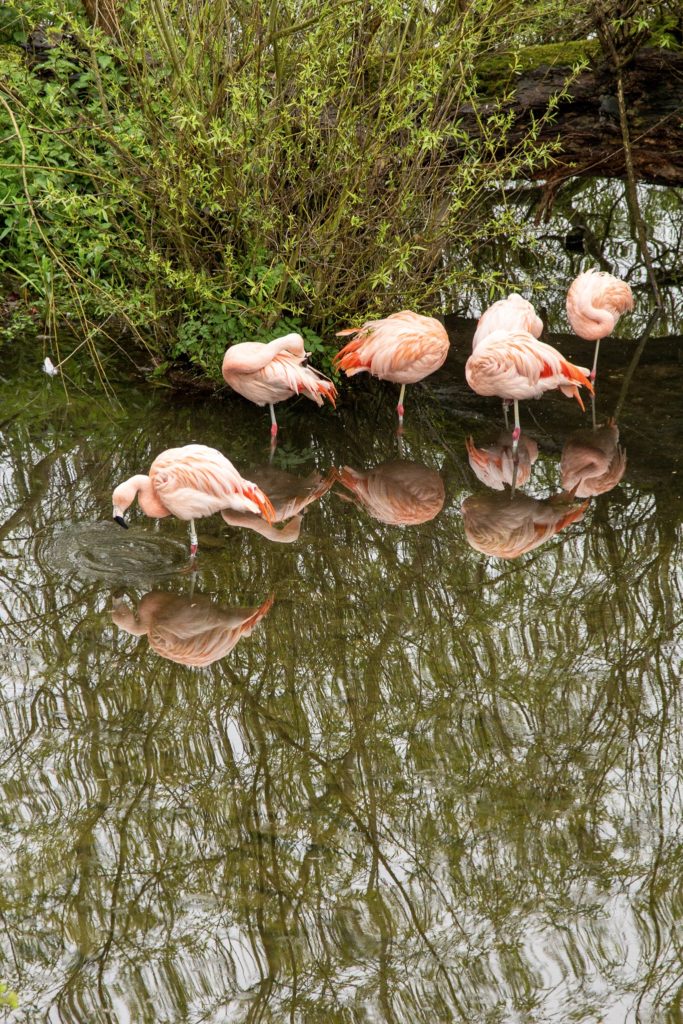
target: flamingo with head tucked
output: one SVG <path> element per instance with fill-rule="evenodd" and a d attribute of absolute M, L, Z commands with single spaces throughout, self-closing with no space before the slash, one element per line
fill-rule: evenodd
<path fill-rule="evenodd" d="M 498 329 L 508 330 L 521 329 L 527 331 L 536 338 L 540 338 L 543 330 L 543 321 L 538 317 L 532 304 L 517 293 L 511 293 L 507 298 L 496 301 L 484 311 L 479 319 L 472 343 L 473 351 L 483 339 Z"/>
<path fill-rule="evenodd" d="M 570 286 L 566 300 L 567 316 L 572 329 L 579 337 L 596 342 L 593 366 L 590 375 L 591 382 L 595 382 L 599 347 L 601 339 L 611 334 L 622 314 L 633 309 L 633 296 L 630 286 L 624 281 L 606 272 L 590 269 L 577 276 Z"/>
<path fill-rule="evenodd" d="M 252 342 L 241 342 L 228 348 L 223 359 L 222 372 L 225 381 L 236 391 L 249 400 L 260 406 L 269 404 L 271 419 L 271 436 L 274 440 L 279 430 L 275 415 L 274 404 L 301 393 L 321 407 L 325 397 L 335 406 L 337 392 L 333 382 L 307 363 L 308 356 L 302 336 L 294 332 L 266 343 Z"/>
<path fill-rule="evenodd" d="M 404 408 L 403 404 L 406 385 L 417 382 L 439 369 L 445 361 L 449 347 L 449 338 L 444 326 L 434 318 L 404 310 L 375 321 L 367 321 L 359 327 L 346 329 L 338 332 L 338 336 L 355 335 L 334 357 L 335 368 L 343 370 L 348 377 L 361 372 L 367 372 L 384 380 L 402 384 L 397 408 L 399 427 L 403 424 Z"/>
<path fill-rule="evenodd" d="M 199 548 L 194 520 L 228 508 L 262 514 L 267 521 L 272 522 L 275 516 L 271 502 L 259 487 L 242 477 L 229 460 L 215 449 L 200 444 L 191 444 L 183 447 L 166 450 L 156 457 L 151 466 L 148 475 L 138 474 L 118 485 L 112 493 L 113 517 L 121 526 L 127 527 L 123 514 L 137 496 L 140 507 L 145 515 L 157 518 L 173 515 L 190 523 L 190 553 L 193 558 Z"/>

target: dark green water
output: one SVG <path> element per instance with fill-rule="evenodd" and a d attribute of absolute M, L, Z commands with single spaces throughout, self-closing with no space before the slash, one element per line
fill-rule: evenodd
<path fill-rule="evenodd" d="M 121 410 L 77 396 L 65 407 L 58 383 L 36 372 L 24 394 L 3 386 L 0 531 L 1 835 L 0 938 L 2 973 L 21 998 L 13 1021 L 156 1024 L 215 1022 L 676 1022 L 682 1016 L 683 708 L 680 695 L 683 609 L 680 459 L 682 366 L 674 349 L 654 348 L 630 386 L 619 420 L 622 480 L 599 496 L 561 500 L 560 458 L 571 433 L 590 424 L 574 403 L 557 396 L 524 407 L 523 424 L 540 449 L 516 501 L 486 488 L 470 469 L 464 443 L 471 433 L 478 448 L 496 441 L 500 404 L 469 394 L 461 377 L 468 341 L 463 334 L 453 364 L 427 387 L 408 391 L 405 437 L 395 437 L 395 392 L 376 383 L 354 389 L 339 413 L 322 413 L 302 401 L 282 412 L 282 443 L 268 469 L 268 414 L 237 400 L 191 402 L 120 386 Z M 187 571 L 187 529 L 175 520 L 154 523 L 135 512 L 127 534 L 110 521 L 112 488 L 166 448 L 192 441 L 221 448 L 247 477 L 286 470 L 289 495 L 327 489 L 277 540 L 212 519 L 199 522 L 200 555 L 195 578 Z M 605 349 L 599 419 L 615 411 L 631 349 Z M 527 551 L 508 559 L 484 554 L 470 545 L 472 509 L 481 536 Z M 372 499 L 368 508 L 330 475 L 345 467 L 373 475 L 360 481 Z M 421 497 L 396 513 L 401 484 Z"/>

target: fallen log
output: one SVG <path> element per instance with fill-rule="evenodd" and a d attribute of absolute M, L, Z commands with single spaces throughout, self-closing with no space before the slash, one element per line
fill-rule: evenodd
<path fill-rule="evenodd" d="M 640 50 L 623 71 L 634 172 L 639 180 L 662 185 L 683 186 L 683 51 L 649 47 Z M 627 177 L 619 119 L 616 77 L 609 65 L 595 61 L 593 66 L 579 73 L 570 86 L 568 96 L 560 101 L 554 121 L 543 125 L 539 141 L 559 143 L 551 168 L 536 168 L 526 173 L 531 178 L 545 178 L 551 188 L 571 176 Z M 560 57 L 557 63 L 540 65 L 519 75 L 510 106 L 516 116 L 516 123 L 507 140 L 507 147 L 521 142 L 530 125 L 542 117 L 552 96 L 560 93 L 571 74 L 571 66 Z M 476 134 L 476 120 L 473 109 L 471 125 L 468 110 L 464 110 L 466 127 Z M 500 109 L 493 100 L 484 104 L 484 109 Z"/>

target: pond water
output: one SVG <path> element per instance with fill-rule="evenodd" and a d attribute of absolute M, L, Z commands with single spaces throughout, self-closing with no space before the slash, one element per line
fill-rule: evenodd
<path fill-rule="evenodd" d="M 360 380 L 336 413 L 300 401 L 281 408 L 281 441 L 270 463 L 268 414 L 234 398 L 195 401 L 117 384 L 120 408 L 73 392 L 66 406 L 60 384 L 35 371 L 28 394 L 4 386 L 0 509 L 1 847 L 0 936 L 4 976 L 20 996 L 12 1021 L 160 1024 L 183 1022 L 679 1022 L 683 997 L 683 792 L 681 443 L 683 367 L 677 343 L 653 343 L 627 388 L 632 345 L 615 341 L 601 351 L 598 442 L 576 403 L 555 395 L 523 406 L 524 450 L 517 493 L 491 489 L 505 472 L 500 404 L 469 393 L 461 373 L 472 331 L 455 322 L 452 361 L 428 384 L 407 391 L 405 436 L 396 437 L 394 388 Z M 190 572 L 185 524 L 133 514 L 127 533 L 111 521 L 111 489 L 168 447 L 193 441 L 217 447 L 276 498 L 284 521 L 269 532 L 210 518 L 200 521 L 197 571 Z"/>

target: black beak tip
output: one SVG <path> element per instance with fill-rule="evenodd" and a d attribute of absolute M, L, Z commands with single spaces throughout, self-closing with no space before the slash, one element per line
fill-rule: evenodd
<path fill-rule="evenodd" d="M 125 529 L 128 529 L 128 525 L 125 521 L 125 520 L 122 516 L 116 515 L 118 516 L 114 516 L 114 520 L 122 527 Z"/>

